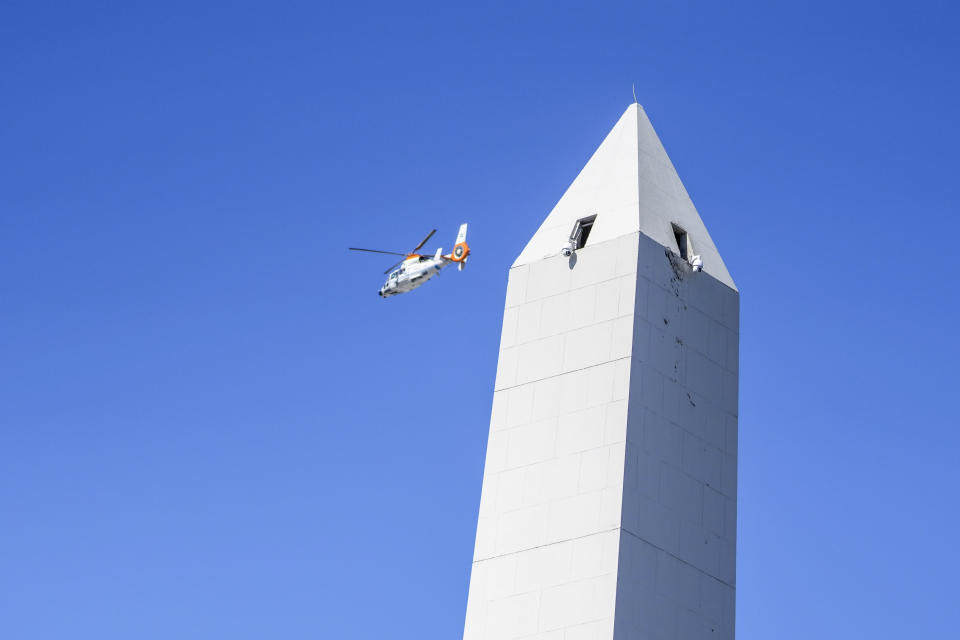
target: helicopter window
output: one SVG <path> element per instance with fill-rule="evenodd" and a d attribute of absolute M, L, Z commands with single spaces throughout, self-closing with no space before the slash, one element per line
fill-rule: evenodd
<path fill-rule="evenodd" d="M 389 279 L 397 279 L 398 276 L 400 272 L 399 270 L 391 272 Z"/>

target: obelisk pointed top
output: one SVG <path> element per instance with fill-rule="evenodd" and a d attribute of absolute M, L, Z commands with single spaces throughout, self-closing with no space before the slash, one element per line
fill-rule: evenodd
<path fill-rule="evenodd" d="M 559 253 L 577 220 L 596 214 L 588 245 L 594 245 L 633 233 L 640 232 L 675 252 L 681 252 L 678 243 L 678 232 L 685 232 L 688 246 L 683 248 L 689 255 L 701 255 L 703 262 L 703 271 L 732 288 L 736 287 L 686 190 L 641 105 L 635 101 L 626 110 L 520 254 L 513 266 L 528 264 Z"/>

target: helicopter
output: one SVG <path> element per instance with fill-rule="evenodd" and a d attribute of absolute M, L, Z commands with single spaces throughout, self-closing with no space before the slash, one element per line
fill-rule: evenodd
<path fill-rule="evenodd" d="M 351 247 L 349 250 L 405 256 L 402 260 L 389 267 L 384 273 L 390 275 L 378 292 L 379 297 L 386 298 L 414 290 L 436 275 L 445 267 L 456 263 L 459 271 L 463 271 L 467 259 L 470 254 L 470 249 L 466 242 L 467 222 L 460 226 L 455 245 L 450 254 L 443 255 L 442 248 L 438 248 L 434 255 L 425 255 L 417 253 L 435 233 L 436 229 L 432 230 L 411 252 L 405 253 Z"/>

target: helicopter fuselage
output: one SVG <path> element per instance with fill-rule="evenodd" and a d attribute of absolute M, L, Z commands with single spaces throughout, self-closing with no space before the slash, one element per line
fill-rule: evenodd
<path fill-rule="evenodd" d="M 470 254 L 470 249 L 466 242 L 467 226 L 465 222 L 460 227 L 453 250 L 447 255 L 443 254 L 442 248 L 437 249 L 434 255 L 416 253 L 432 237 L 436 230 L 431 231 L 410 253 L 404 253 L 375 249 L 351 247 L 348 250 L 404 256 L 403 260 L 395 264 L 387 271 L 389 275 L 386 281 L 378 291 L 380 298 L 386 298 L 414 290 L 436 275 L 445 267 L 451 264 L 457 264 L 458 270 L 462 271 Z"/>
<path fill-rule="evenodd" d="M 431 257 L 417 256 L 406 259 L 399 268 L 391 272 L 386 281 L 379 291 L 379 295 L 384 298 L 412 291 L 440 272 L 445 267 L 452 263 L 449 259 L 442 257 Z"/>

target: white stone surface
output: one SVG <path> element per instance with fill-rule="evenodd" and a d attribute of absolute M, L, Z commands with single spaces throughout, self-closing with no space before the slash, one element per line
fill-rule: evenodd
<path fill-rule="evenodd" d="M 702 255 L 705 271 L 735 290 L 735 285 L 686 190 L 642 107 L 634 103 L 625 112 L 551 212 L 515 262 L 514 266 L 541 264 L 545 257 L 555 256 L 569 236 L 575 221 L 588 215 L 598 214 L 590 238 L 598 243 L 640 232 L 674 251 L 679 249 L 670 223 L 677 224 L 688 233 L 695 254 Z M 538 286 L 563 286 L 561 281 L 545 282 L 541 274 Z"/>
<path fill-rule="evenodd" d="M 464 635 L 466 639 L 623 640 L 654 638 L 733 638 L 735 610 L 736 493 L 739 296 L 718 254 L 704 273 L 694 273 L 670 251 L 670 221 L 683 225 L 702 255 L 714 248 L 641 109 L 631 106 L 510 270 Z M 599 214 L 586 246 L 569 259 L 539 252 L 556 253 L 576 218 Z"/>

